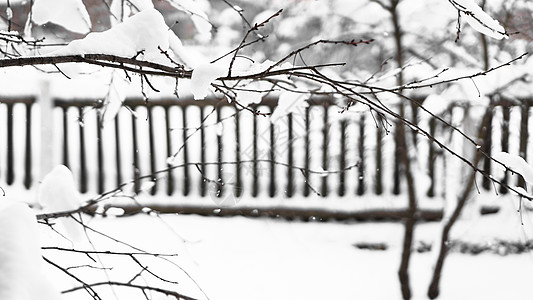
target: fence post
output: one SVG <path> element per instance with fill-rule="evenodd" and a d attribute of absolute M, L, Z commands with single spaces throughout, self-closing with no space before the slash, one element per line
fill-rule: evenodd
<path fill-rule="evenodd" d="M 26 104 L 26 130 L 25 137 L 26 141 L 25 146 L 25 162 L 24 186 L 28 189 L 30 188 L 33 180 L 32 173 L 32 133 L 31 135 L 32 129 L 32 122 L 31 118 L 32 114 L 33 101 Z"/>
<path fill-rule="evenodd" d="M 484 130 L 484 138 L 482 142 L 482 149 L 488 156 L 492 156 L 492 137 L 493 131 L 492 133 L 493 114 L 495 106 L 491 104 L 490 105 L 492 109 L 492 113 L 487 114 L 487 120 L 486 127 L 482 130 Z M 486 191 L 490 190 L 492 186 L 491 181 L 488 177 L 483 176 L 482 181 L 482 186 Z M 490 173 L 491 169 L 492 162 L 489 158 L 485 157 L 483 160 L 483 170 Z M 493 101 L 491 98 L 491 102 Z"/>
<path fill-rule="evenodd" d="M 97 117 L 96 115 L 97 120 L 96 124 L 97 138 L 96 144 L 97 152 L 97 164 L 98 168 L 97 172 L 98 176 L 97 181 L 97 190 L 99 194 L 104 193 L 105 187 L 105 181 L 104 160 L 103 140 L 102 135 L 102 124 L 103 120 L 102 115 L 100 110 L 97 110 Z"/>
<path fill-rule="evenodd" d="M 7 176 L 6 183 L 9 185 L 13 184 L 15 176 L 14 169 L 14 148 L 13 144 L 14 144 L 13 140 L 14 132 L 13 134 L 14 128 L 13 122 L 14 116 L 13 109 L 14 103 L 8 103 L 7 106 L 7 146 L 8 144 L 7 151 Z"/>
<path fill-rule="evenodd" d="M 309 119 L 310 115 L 310 106 L 305 108 L 305 142 L 304 140 L 305 145 L 305 168 L 303 172 L 305 184 L 304 187 L 303 194 L 306 198 L 310 193 L 310 184 L 309 179 L 310 175 L 309 171 L 310 167 L 310 123 Z"/>
<path fill-rule="evenodd" d="M 528 144 L 528 140 L 529 132 L 528 134 L 529 114 L 529 107 L 530 109 L 529 103 L 522 103 L 520 106 L 521 111 L 520 136 L 519 155 L 527 161 L 528 160 L 527 153 Z M 519 175 L 518 180 L 518 186 L 525 188 L 526 184 L 523 177 Z"/>
<path fill-rule="evenodd" d="M 136 115 L 132 113 L 131 115 L 132 127 L 132 141 L 133 145 L 132 149 L 133 157 L 133 170 L 134 186 L 134 190 L 137 195 L 140 191 L 140 175 L 141 173 L 140 168 L 138 147 L 137 124 Z M 131 108 L 132 112 L 136 112 L 136 106 L 132 106 Z"/>
<path fill-rule="evenodd" d="M 172 129 L 170 125 L 170 106 L 164 106 L 165 112 L 165 117 L 166 141 L 167 157 L 172 157 L 173 154 L 172 149 L 172 142 L 171 133 Z M 167 195 L 170 196 L 173 194 L 174 190 L 174 179 L 172 165 L 167 163 L 167 169 L 168 167 L 167 176 L 168 176 L 167 180 L 168 184 L 167 187 Z M 201 152 L 203 153 L 203 147 Z M 203 192 L 201 195 L 204 196 Z"/>
<path fill-rule="evenodd" d="M 294 162 L 293 147 L 293 139 L 294 141 L 293 132 L 293 120 L 292 113 L 287 114 L 288 122 L 288 139 L 287 143 L 288 151 L 288 158 L 287 179 L 286 196 L 289 197 L 289 198 L 293 196 L 294 192 L 293 171 Z"/>
<path fill-rule="evenodd" d="M 270 174 L 269 191 L 269 195 L 270 197 L 274 197 L 276 193 L 276 167 L 275 163 L 276 155 L 276 144 L 275 142 L 276 140 L 274 123 L 270 122 L 270 149 L 269 153 L 270 163 Z M 270 107 L 270 112 L 273 113 L 274 109 L 273 107 Z"/>
<path fill-rule="evenodd" d="M 382 178 L 383 170 L 382 172 L 383 166 L 382 150 L 383 146 L 383 123 L 378 125 L 376 133 L 376 163 L 375 186 L 375 191 L 376 195 L 381 195 L 383 192 L 383 185 Z M 381 121 L 381 117 L 378 115 L 379 120 Z"/>
<path fill-rule="evenodd" d="M 150 165 L 151 179 L 153 183 L 150 193 L 151 195 L 155 195 L 157 191 L 157 187 L 158 183 L 156 173 L 157 170 L 155 161 L 157 160 L 156 156 L 154 136 L 154 131 L 153 110 L 153 106 L 149 101 L 146 106 L 148 118 L 149 130 L 149 141 L 150 161 Z"/>
<path fill-rule="evenodd" d="M 188 146 L 188 134 L 187 110 L 188 106 L 183 104 L 182 109 L 182 117 L 183 137 L 182 135 L 183 141 L 183 165 L 184 163 L 183 172 L 183 196 L 187 196 L 190 191 L 190 175 L 189 168 L 188 163 L 189 165 Z"/>
<path fill-rule="evenodd" d="M 86 144 L 85 133 L 84 106 L 78 106 L 79 139 L 80 145 L 79 153 L 80 163 L 79 177 L 80 187 L 79 189 L 81 193 L 86 193 L 88 190 L 88 178 L 87 159 Z"/>
<path fill-rule="evenodd" d="M 114 123 L 115 143 L 115 149 L 116 165 L 115 165 L 117 170 L 116 177 L 116 187 L 119 187 L 122 183 L 123 182 L 122 177 L 122 164 L 121 160 L 122 154 L 121 148 L 120 133 L 120 126 L 119 115 L 121 114 L 117 114 L 114 119 Z"/>
<path fill-rule="evenodd" d="M 242 180 L 241 171 L 240 140 L 240 129 L 239 112 L 236 108 L 235 113 L 235 141 L 236 145 L 235 152 L 236 156 L 235 158 L 237 163 L 236 168 L 236 181 L 234 189 L 234 192 L 236 197 L 240 197 L 242 194 Z"/>
<path fill-rule="evenodd" d="M 223 142 L 222 137 L 223 131 L 217 133 L 217 162 L 218 160 L 217 167 L 217 174 L 218 172 L 217 181 L 217 192 L 216 197 L 222 197 L 224 192 L 223 163 L 222 165 L 223 159 Z M 217 126 L 224 125 L 221 123 L 223 120 L 221 114 L 222 108 L 218 103 L 216 107 L 217 122 Z M 186 127 L 185 124 L 184 122 L 184 127 Z"/>
<path fill-rule="evenodd" d="M 345 194 L 345 182 L 346 154 L 346 135 L 347 121 L 345 120 L 341 120 L 340 125 L 340 148 L 339 165 L 339 169 L 341 170 L 339 178 L 338 195 L 340 196 L 344 196 Z"/>
<path fill-rule="evenodd" d="M 323 105 L 324 111 L 323 118 L 322 141 L 322 167 L 324 171 L 328 171 L 328 147 L 329 141 L 328 136 L 329 132 L 328 113 L 329 106 L 327 102 L 324 102 Z M 326 197 L 328 194 L 328 185 L 327 176 L 323 176 L 322 179 L 321 193 L 320 193 L 322 197 Z"/>
<path fill-rule="evenodd" d="M 501 125 L 502 126 L 501 143 L 501 150 L 504 152 L 509 152 L 509 138 L 510 130 L 509 132 L 510 112 L 510 105 L 506 99 L 502 106 L 503 117 L 503 121 Z M 501 180 L 504 184 L 508 184 L 509 171 L 505 171 L 503 179 Z M 501 185 L 498 191 L 502 194 L 508 193 L 508 189 L 505 186 Z"/>
<path fill-rule="evenodd" d="M 259 192 L 259 181 L 258 176 L 259 178 L 258 163 L 258 150 L 257 143 L 258 135 L 257 131 L 258 127 L 257 122 L 257 116 L 254 112 L 253 117 L 253 170 L 253 180 L 252 193 L 252 197 L 257 197 Z"/>
<path fill-rule="evenodd" d="M 362 114 L 359 120 L 359 137 L 358 150 L 359 154 L 358 179 L 357 177 L 358 185 L 356 195 L 363 195 L 365 191 L 365 153 L 365 116 L 366 115 Z"/>
<path fill-rule="evenodd" d="M 428 175 L 430 178 L 430 185 L 426 194 L 427 196 L 431 198 L 435 196 L 435 188 L 436 184 L 435 167 L 436 152 L 435 147 L 436 147 L 432 141 L 428 139 L 429 152 L 428 163 Z M 435 136 L 436 132 L 436 122 L 434 118 L 431 118 L 429 122 L 429 132 L 431 136 Z"/>
<path fill-rule="evenodd" d="M 393 184 L 392 191 L 393 195 L 399 195 L 401 192 L 401 182 L 400 177 L 402 176 L 401 172 L 402 172 L 400 165 L 400 157 L 401 151 L 400 153 L 401 138 L 399 133 L 399 129 L 402 125 L 400 120 L 395 120 L 394 140 L 395 145 L 394 154 L 394 158 L 393 180 Z M 403 103 L 398 103 L 399 111 L 403 111 L 402 110 Z M 405 116 L 400 116 L 403 117 Z"/>
<path fill-rule="evenodd" d="M 200 118 L 201 122 L 200 126 L 201 148 L 200 154 L 201 160 L 200 166 L 201 170 L 202 177 L 205 177 L 206 171 L 206 164 L 205 166 L 206 158 L 205 151 L 206 147 L 205 130 L 205 124 L 204 107 L 200 106 Z M 204 179 L 200 180 L 200 194 L 202 197 L 206 195 L 206 181 L 207 180 Z M 182 129 L 186 131 L 186 128 Z"/>
<path fill-rule="evenodd" d="M 41 87 L 38 101 L 40 108 L 40 150 L 40 179 L 44 178 L 47 173 L 51 171 L 53 167 L 57 164 L 56 157 L 57 157 L 54 153 L 55 138 L 54 131 L 55 124 L 53 116 L 54 103 L 50 91 L 50 82 L 45 80 L 40 83 Z"/>

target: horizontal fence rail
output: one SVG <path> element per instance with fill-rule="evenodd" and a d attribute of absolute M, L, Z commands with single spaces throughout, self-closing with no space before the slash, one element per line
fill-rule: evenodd
<path fill-rule="evenodd" d="M 104 121 L 102 102 L 92 99 L 80 100 L 52 99 L 51 115 L 43 114 L 43 106 L 33 97 L 0 97 L 0 183 L 8 186 L 20 182 L 27 190 L 36 186 L 42 175 L 37 172 L 41 161 L 48 160 L 66 165 L 73 171 L 81 192 L 104 193 L 132 179 L 135 192 L 145 191 L 152 195 L 209 195 L 223 199 L 226 194 L 275 197 L 312 196 L 352 197 L 365 195 L 400 194 L 406 189 L 397 155 L 395 126 L 384 128 L 377 114 L 355 110 L 340 114 L 342 106 L 327 98 L 312 98 L 307 108 L 298 109 L 274 122 L 262 114 L 273 112 L 277 106 L 277 98 L 267 98 L 251 108 L 256 114 L 223 100 L 163 99 L 151 100 L 127 99 L 116 117 L 110 121 Z M 532 156 L 529 135 L 531 101 L 511 102 L 496 99 L 491 105 L 490 121 L 486 127 L 486 139 L 478 142 L 486 152 L 504 151 L 518 154 L 526 159 Z M 441 149 L 421 135 L 413 135 L 413 144 L 416 149 L 419 171 L 427 175 L 427 197 L 441 197 L 444 193 L 447 163 Z M 415 110 L 418 124 L 431 134 L 445 140 L 450 139 L 451 129 L 434 119 L 424 117 L 421 111 Z M 466 131 L 464 117 L 472 107 L 454 104 L 441 117 Z M 48 124 L 56 137 L 48 141 L 41 124 Z M 481 163 L 482 169 L 492 170 L 496 168 L 489 159 Z M 481 179 L 483 189 L 491 189 L 492 185 L 488 179 Z M 45 143 L 51 144 L 51 153 L 43 154 Z M 502 181 L 509 183 L 510 174 L 503 173 Z M 334 171 L 320 174 L 322 170 Z M 502 187 L 499 192 L 506 193 Z"/>

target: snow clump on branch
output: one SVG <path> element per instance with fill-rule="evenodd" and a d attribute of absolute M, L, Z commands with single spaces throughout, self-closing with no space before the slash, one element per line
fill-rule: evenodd
<path fill-rule="evenodd" d="M 449 0 L 459 12 L 462 13 L 468 23 L 477 31 L 481 33 L 496 39 L 508 38 L 509 37 L 504 28 L 499 22 L 491 17 L 480 7 L 472 0 Z"/>
<path fill-rule="evenodd" d="M 169 60 L 165 56 L 161 54 L 161 49 L 166 51 L 170 49 L 177 56 L 187 64 L 187 56 L 179 39 L 167 26 L 161 13 L 155 9 L 151 8 L 142 11 L 132 16 L 121 23 L 104 32 L 94 32 L 90 33 L 83 39 L 72 41 L 66 46 L 49 54 L 50 56 L 71 55 L 100 54 L 113 55 L 123 57 L 141 57 L 145 60 L 164 64 L 168 64 Z"/>
<path fill-rule="evenodd" d="M 84 5 L 81 0 L 36 0 L 32 7 L 32 15 L 31 20 L 38 25 L 43 25 L 50 22 L 62 26 L 71 31 L 85 34 L 91 30 L 91 23 L 89 15 Z M 26 26 L 30 26 L 29 22 Z"/>

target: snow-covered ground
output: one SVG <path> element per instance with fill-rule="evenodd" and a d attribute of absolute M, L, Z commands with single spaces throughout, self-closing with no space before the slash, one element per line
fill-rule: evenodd
<path fill-rule="evenodd" d="M 400 261 L 403 227 L 401 223 L 372 223 L 306 222 L 259 218 L 253 219 L 241 217 L 224 218 L 181 215 L 139 215 L 125 218 L 98 218 L 86 220 L 89 226 L 142 249 L 160 253 L 177 253 L 179 257 L 171 258 L 196 281 L 196 284 L 180 269 L 168 263 L 154 260 L 149 269 L 180 283 L 173 288 L 187 295 L 202 299 L 206 298 L 196 286 L 197 283 L 211 300 L 270 299 L 318 299 L 401 299 L 397 273 Z M 446 261 L 442 281 L 440 299 L 531 299 L 530 277 L 533 266 L 533 257 L 530 253 L 502 255 L 483 253 L 476 256 L 452 252 Z M 520 216 L 516 211 L 517 199 L 492 195 L 491 198 L 502 206 L 501 213 L 481 217 L 467 211 L 452 233 L 452 238 L 483 245 L 501 240 L 512 241 L 524 241 L 533 237 L 531 212 L 523 211 L 524 226 L 520 226 Z M 435 253 L 414 253 L 410 270 L 414 299 L 425 299 Z M 139 271 L 140 267 L 124 259 L 101 256 L 101 261 L 105 267 L 114 267 L 107 272 L 110 280 L 129 280 Z M 63 266 L 89 264 L 95 266 L 100 264 L 82 255 L 59 254 L 54 250 L 44 250 L 42 254 Z M 422 242 L 432 244 L 438 236 L 440 223 L 422 223 L 416 228 L 415 247 Z M 124 246 L 90 233 L 93 246 L 99 250 L 129 250 Z M 72 245 L 50 231 L 48 227 L 43 226 L 43 246 Z M 81 268 L 72 270 L 77 274 L 99 281 L 106 281 L 105 273 L 93 269 Z M 384 251 L 361 250 L 353 246 L 359 242 L 387 244 L 388 249 Z M 51 276 L 57 276 L 56 283 L 63 289 L 78 285 L 55 271 L 50 271 Z M 83 290 L 71 295 L 78 299 L 91 299 Z M 145 299 L 140 291 L 134 291 L 126 299 Z M 150 275 L 134 282 L 154 282 Z M 153 299 L 171 299 L 157 296 Z M 116 289 L 118 295 L 125 290 Z M 151 260 L 142 258 L 143 263 Z M 78 247 L 91 247 L 87 244 Z M 106 295 L 105 288 L 101 295 Z"/>

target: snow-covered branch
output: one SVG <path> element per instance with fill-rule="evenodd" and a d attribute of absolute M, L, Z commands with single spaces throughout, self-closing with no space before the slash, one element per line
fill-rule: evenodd
<path fill-rule="evenodd" d="M 67 63 L 85 63 L 110 68 L 119 69 L 140 74 L 148 75 L 174 77 L 175 78 L 191 78 L 192 71 L 185 70 L 184 66 L 170 66 L 143 60 L 136 59 L 135 57 L 124 57 L 106 54 L 86 54 L 82 55 L 71 55 L 49 56 L 27 56 L 15 58 L 8 58 L 0 59 L 0 68 L 19 66 L 55 65 Z"/>
<path fill-rule="evenodd" d="M 484 12 L 483 9 L 472 0 L 447 0 L 458 10 L 459 16 L 463 15 L 467 22 L 477 31 L 481 33 L 496 39 L 508 38 L 509 35 L 504 28 L 500 25 L 498 21 L 494 19 Z M 460 33 L 460 28 L 458 28 L 458 37 Z"/>

